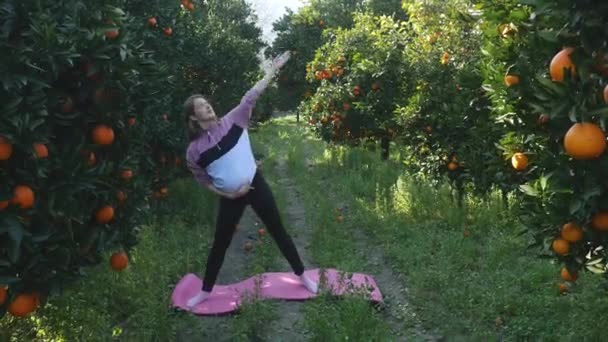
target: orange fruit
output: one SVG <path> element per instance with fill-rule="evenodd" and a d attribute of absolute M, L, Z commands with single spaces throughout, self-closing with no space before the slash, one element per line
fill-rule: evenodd
<path fill-rule="evenodd" d="M 578 277 L 578 273 L 574 272 L 570 273 L 567 268 L 568 267 L 563 267 L 561 270 L 561 278 L 566 281 L 576 281 Z"/>
<path fill-rule="evenodd" d="M 34 193 L 32 189 L 28 186 L 24 185 L 17 185 L 14 190 L 14 197 L 10 201 L 11 204 L 18 205 L 23 209 L 28 209 L 33 207 L 35 199 Z"/>
<path fill-rule="evenodd" d="M 165 36 L 171 36 L 173 31 L 171 27 L 168 27 L 164 29 L 163 32 Z"/>
<path fill-rule="evenodd" d="M 451 161 L 448 165 L 448 169 L 451 171 L 455 171 L 459 166 L 457 162 Z"/>
<path fill-rule="evenodd" d="M 39 143 L 34 143 L 33 146 L 35 153 L 38 158 L 47 158 L 48 156 L 48 149 L 45 144 Z"/>
<path fill-rule="evenodd" d="M 168 189 L 167 187 L 164 187 L 160 188 L 159 192 L 162 197 L 166 197 L 168 194 Z"/>
<path fill-rule="evenodd" d="M 192 12 L 193 10 L 194 12 L 195 6 L 193 3 L 190 2 L 185 5 L 186 9 L 187 9 Z"/>
<path fill-rule="evenodd" d="M 128 181 L 133 177 L 133 172 L 131 170 L 127 169 L 121 172 L 121 176 L 123 180 Z"/>
<path fill-rule="evenodd" d="M 92 133 L 92 138 L 94 143 L 100 145 L 111 145 L 114 140 L 114 133 L 112 128 L 104 124 L 100 124 L 95 127 Z"/>
<path fill-rule="evenodd" d="M 128 265 L 129 260 L 127 254 L 123 251 L 119 251 L 121 252 L 116 252 L 111 256 L 110 260 L 110 264 L 113 270 L 117 271 L 121 271 L 125 269 Z"/>
<path fill-rule="evenodd" d="M 563 49 L 554 56 L 550 63 L 550 73 L 552 81 L 562 82 L 564 78 L 564 69 L 569 69 L 573 77 L 576 73 L 576 68 L 573 62 L 570 58 L 570 54 L 575 50 L 569 47 Z"/>
<path fill-rule="evenodd" d="M 95 216 L 95 218 L 97 223 L 105 224 L 110 222 L 113 219 L 114 215 L 114 210 L 111 206 L 107 205 L 106 205 L 96 211 Z"/>
<path fill-rule="evenodd" d="M 5 302 L 7 297 L 7 293 L 8 291 L 6 286 L 0 286 L 0 306 L 2 306 Z"/>
<path fill-rule="evenodd" d="M 371 87 L 372 90 L 376 91 L 380 89 L 381 87 L 379 83 L 373 83 Z"/>
<path fill-rule="evenodd" d="M 519 83 L 520 81 L 520 80 L 519 76 L 515 75 L 506 75 L 504 78 L 504 82 L 507 87 L 510 87 Z"/>
<path fill-rule="evenodd" d="M 109 30 L 105 32 L 105 36 L 109 39 L 114 39 L 118 37 L 119 35 L 119 30 Z"/>
<path fill-rule="evenodd" d="M 0 210 L 3 210 L 7 208 L 9 204 L 9 200 L 5 200 L 7 201 L 0 201 Z"/>
<path fill-rule="evenodd" d="M 29 293 L 27 294 L 20 294 L 12 301 L 8 307 L 8 312 L 12 315 L 16 317 L 24 317 L 30 314 L 36 310 L 39 303 L 38 298 L 35 294 Z"/>
<path fill-rule="evenodd" d="M 581 228 L 576 223 L 572 222 L 567 222 L 569 223 L 564 224 L 561 230 L 561 237 L 565 240 L 569 242 L 577 242 L 583 239 L 583 232 Z"/>
<path fill-rule="evenodd" d="M 566 153 L 575 159 L 593 159 L 599 157 L 604 151 L 606 147 L 606 138 L 604 133 L 598 125 L 594 123 L 576 123 L 566 132 L 564 139 L 564 146 Z"/>
<path fill-rule="evenodd" d="M 261 236 L 265 235 L 266 232 L 264 228 L 260 228 L 259 230 L 258 228 L 258 232 L 257 230 L 259 236 Z"/>
<path fill-rule="evenodd" d="M 603 91 L 603 98 L 605 103 L 608 104 L 608 85 L 606 85 Z"/>
<path fill-rule="evenodd" d="M 128 120 L 129 127 L 130 126 L 134 126 L 136 122 L 136 119 L 134 117 L 130 117 Z"/>
<path fill-rule="evenodd" d="M 518 152 L 513 155 L 511 159 L 511 162 L 514 169 L 520 171 L 525 169 L 528 165 L 528 160 L 527 156 L 523 153 Z"/>
<path fill-rule="evenodd" d="M 0 137 L 0 160 L 8 160 L 11 156 L 13 151 L 13 147 L 11 143 L 5 138 L 4 137 Z"/>
<path fill-rule="evenodd" d="M 150 17 L 147 22 L 150 27 L 156 27 L 157 25 L 157 19 L 154 17 Z"/>
<path fill-rule="evenodd" d="M 600 211 L 595 214 L 592 219 L 592 223 L 591 224 L 593 228 L 599 231 L 608 231 L 608 212 L 604 212 Z"/>
<path fill-rule="evenodd" d="M 565 255 L 569 253 L 570 247 L 570 243 L 567 241 L 563 239 L 555 239 L 552 244 L 552 247 L 555 253 L 559 255 Z"/>

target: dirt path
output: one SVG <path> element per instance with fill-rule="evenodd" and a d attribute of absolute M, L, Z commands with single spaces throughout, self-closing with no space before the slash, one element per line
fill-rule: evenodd
<path fill-rule="evenodd" d="M 306 222 L 306 212 L 304 206 L 299 197 L 297 187 L 293 180 L 289 175 L 286 160 L 282 158 L 278 162 L 276 171 L 279 177 L 277 184 L 281 187 L 272 191 L 282 191 L 285 195 L 287 208 L 279 208 L 285 226 L 290 228 L 290 234 L 306 269 L 315 268 L 308 252 L 310 229 Z M 269 340 L 276 341 L 307 341 L 308 338 L 300 323 L 302 318 L 300 311 L 301 302 L 295 301 L 281 301 L 280 304 L 278 314 L 279 319 L 273 323 L 267 336 Z M 291 267 L 286 260 L 281 254 L 279 264 L 281 267 L 281 271 L 291 271 Z"/>

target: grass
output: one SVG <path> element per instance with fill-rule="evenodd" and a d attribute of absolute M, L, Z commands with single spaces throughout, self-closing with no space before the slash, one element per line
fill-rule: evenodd
<path fill-rule="evenodd" d="M 530 237 L 517 233 L 521 230 L 514 207 L 516 198 L 508 197 L 506 201 L 496 192 L 485 198 L 465 197 L 462 208 L 455 204 L 451 190 L 444 184 L 437 186 L 405 174 L 397 157 L 387 161 L 380 160 L 378 151 L 330 146 L 309 135 L 291 116 L 260 125 L 253 136 L 254 150 L 264 154 L 264 170 L 282 211 L 286 204 L 286 196 L 274 170 L 279 158 L 286 158 L 290 176 L 294 179 L 311 231 L 311 255 L 315 267 L 330 267 L 357 273 L 369 259 L 360 250 L 356 230 L 362 230 L 370 242 L 365 253 L 382 251 L 386 258 L 378 267 L 390 267 L 408 288 L 408 299 L 424 329 L 451 341 L 524 340 L 560 341 L 601 341 L 605 335 L 601 321 L 608 311 L 608 301 L 601 277 L 587 273 L 581 274 L 568 295 L 558 295 L 560 265 L 551 260 L 541 259 L 525 249 Z M 252 300 L 245 305 L 240 313 L 225 320 L 205 319 L 173 310 L 169 306 L 171 288 L 184 273 L 200 270 L 208 252 L 215 209 L 215 200 L 190 180 L 179 180 L 170 187 L 171 199 L 155 218 L 142 227 L 140 243 L 134 251 L 128 272 L 112 273 L 106 263 L 88 271 L 89 276 L 49 302 L 47 306 L 25 320 L 0 319 L 0 340 L 72 341 L 85 340 L 171 341 L 189 339 L 213 339 L 217 330 L 230 332 L 223 337 L 231 341 L 276 340 L 269 328 L 275 319 L 281 302 Z M 315 299 L 301 303 L 302 325 L 312 341 L 375 341 L 416 340 L 415 328 L 411 319 L 380 310 L 359 296 L 333 297 L 324 292 Z M 274 269 L 281 256 L 273 241 L 266 235 L 264 248 L 259 249 L 246 269 L 251 274 Z M 398 322 L 400 337 L 391 332 L 390 320 Z M 342 223 L 337 220 L 337 207 L 344 207 Z"/>

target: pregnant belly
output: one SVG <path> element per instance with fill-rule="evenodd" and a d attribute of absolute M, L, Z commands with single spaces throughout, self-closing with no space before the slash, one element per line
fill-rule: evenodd
<path fill-rule="evenodd" d="M 227 192 L 235 192 L 242 186 L 250 183 L 249 177 L 241 176 L 242 177 L 220 178 L 215 178 L 213 181 L 215 187 L 222 191 Z"/>

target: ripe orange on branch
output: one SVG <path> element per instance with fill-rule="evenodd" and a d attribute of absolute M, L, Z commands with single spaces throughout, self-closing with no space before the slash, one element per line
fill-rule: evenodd
<path fill-rule="evenodd" d="M 608 212 L 599 211 L 592 218 L 591 226 L 596 230 L 601 231 L 608 231 Z"/>
<path fill-rule="evenodd" d="M 12 315 L 16 317 L 25 317 L 27 316 L 36 310 L 39 304 L 38 296 L 35 293 L 19 294 L 11 303 L 8 308 L 8 312 Z"/>
<path fill-rule="evenodd" d="M 570 244 L 569 242 L 565 240 L 560 238 L 561 239 L 555 239 L 552 244 L 552 247 L 555 253 L 559 255 L 565 255 L 569 253 L 570 248 Z"/>
<path fill-rule="evenodd" d="M 126 253 L 122 251 L 118 252 L 116 252 L 111 256 L 110 260 L 110 264 L 113 270 L 117 271 L 121 271 L 125 269 L 128 265 L 128 261 L 129 261 L 128 257 Z"/>
<path fill-rule="evenodd" d="M 104 124 L 98 124 L 94 129 L 92 133 L 92 138 L 94 143 L 100 145 L 111 145 L 114 140 L 114 132 L 112 128 Z"/>
<path fill-rule="evenodd" d="M 35 199 L 35 196 L 33 191 L 29 186 L 25 185 L 17 185 L 14 190 L 14 197 L 10 201 L 11 204 L 20 206 L 23 209 L 28 209 L 33 207 Z"/>
<path fill-rule="evenodd" d="M 576 281 L 577 277 L 578 279 L 578 274 L 575 272 L 570 273 L 567 268 L 568 267 L 563 267 L 561 270 L 560 274 L 562 279 L 566 281 Z"/>
<path fill-rule="evenodd" d="M 95 216 L 96 222 L 103 224 L 109 223 L 113 218 L 114 216 L 114 210 L 111 206 L 107 205 L 101 208 L 96 212 Z"/>
<path fill-rule="evenodd" d="M 504 82 L 507 87 L 510 87 L 519 83 L 520 81 L 520 80 L 519 76 L 515 75 L 506 75 L 504 78 Z"/>
<path fill-rule="evenodd" d="M 566 132 L 564 139 L 564 146 L 566 153 L 575 159 L 593 159 L 599 157 L 604 151 L 606 147 L 606 138 L 603 131 L 601 129 L 597 124 L 585 122 L 583 123 L 576 123 Z"/>
<path fill-rule="evenodd" d="M 150 17 L 147 22 L 150 27 L 157 27 L 158 23 L 157 24 L 157 19 L 154 17 Z"/>
<path fill-rule="evenodd" d="M 511 159 L 511 162 L 514 169 L 520 171 L 525 169 L 528 165 L 528 158 L 524 153 L 518 152 L 513 155 Z"/>
<path fill-rule="evenodd" d="M 34 143 L 33 146 L 35 153 L 38 158 L 47 158 L 48 156 L 48 149 L 45 144 L 39 143 Z"/>
<path fill-rule="evenodd" d="M 111 30 L 109 30 L 105 32 L 105 35 L 107 38 L 112 40 L 117 38 L 119 35 L 119 30 L 115 29 Z"/>
<path fill-rule="evenodd" d="M 565 74 L 564 70 L 570 70 L 573 77 L 576 73 L 576 67 L 572 60 L 571 61 L 570 54 L 575 50 L 570 47 L 563 49 L 554 56 L 550 63 L 550 73 L 552 81 L 562 82 Z"/>
<path fill-rule="evenodd" d="M 121 178 L 126 181 L 128 181 L 133 177 L 133 173 L 130 169 L 126 169 L 121 172 Z"/>
<path fill-rule="evenodd" d="M 6 138 L 2 137 L 0 137 L 0 160 L 7 160 L 11 157 L 13 150 L 13 146 Z"/>
<path fill-rule="evenodd" d="M 583 239 L 583 233 L 582 229 L 575 223 L 573 222 L 569 222 L 565 224 L 564 225 L 561 230 L 561 237 L 565 240 L 569 242 L 577 242 Z"/>

